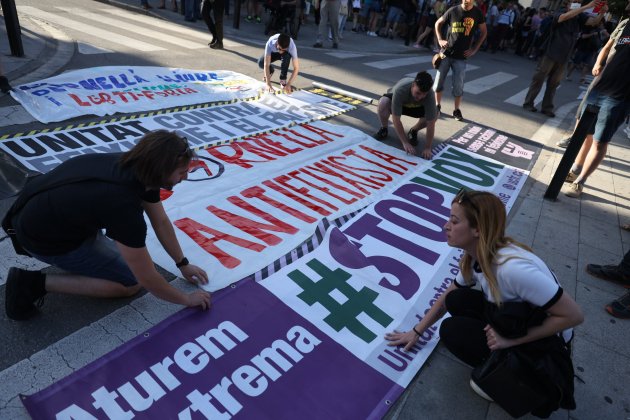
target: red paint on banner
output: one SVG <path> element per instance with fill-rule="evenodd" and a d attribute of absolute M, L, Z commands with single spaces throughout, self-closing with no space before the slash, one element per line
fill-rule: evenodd
<path fill-rule="evenodd" d="M 174 221 L 174 225 L 181 230 L 203 249 L 214 257 L 225 267 L 229 269 L 237 267 L 242 262 L 237 258 L 225 252 L 216 245 L 216 242 L 222 241 L 226 241 L 243 248 L 251 250 L 256 252 L 260 252 L 266 248 L 263 245 L 219 231 L 204 225 L 189 218 L 185 218 Z M 204 232 L 212 236 L 206 236 L 200 232 Z"/>
<path fill-rule="evenodd" d="M 264 181 L 262 184 L 278 192 L 291 199 L 324 216 L 328 216 L 332 213 L 322 207 L 321 207 L 316 204 L 305 199 L 291 190 L 287 189 L 280 185 L 276 184 L 271 181 Z M 287 179 L 291 179 L 289 177 L 283 176 Z"/>
<path fill-rule="evenodd" d="M 298 194 L 302 195 L 331 209 L 335 211 L 339 209 L 332 204 L 324 200 L 310 194 L 309 193 L 309 189 L 304 187 L 297 187 L 289 183 L 294 179 L 286 175 L 282 175 L 272 179 L 277 183 L 286 188 L 293 191 Z"/>
<path fill-rule="evenodd" d="M 405 160 L 381 151 L 376 150 L 364 145 L 360 145 L 361 148 L 373 155 L 379 158 L 392 165 L 394 165 L 406 172 L 408 168 L 403 165 L 394 162 L 403 162 L 411 166 L 416 166 L 419 164 L 409 161 Z"/>
<path fill-rule="evenodd" d="M 314 223 L 318 220 L 296 209 L 265 195 L 265 191 L 262 187 L 256 186 L 244 190 L 240 193 L 247 198 L 256 198 L 276 208 L 297 218 L 298 219 L 308 223 Z"/>
<path fill-rule="evenodd" d="M 259 239 L 269 245 L 275 245 L 281 242 L 283 239 L 265 231 L 271 231 L 292 234 L 296 233 L 298 229 L 291 225 L 282 221 L 275 217 L 255 207 L 238 197 L 232 196 L 227 199 L 231 203 L 267 221 L 270 224 L 255 221 L 219 208 L 212 205 L 206 208 L 216 216 L 240 230 L 249 234 Z"/>
<path fill-rule="evenodd" d="M 310 171 L 306 167 L 289 173 L 290 176 L 299 180 L 310 186 L 319 190 L 339 200 L 345 204 L 350 204 L 358 200 L 356 198 L 364 198 L 365 196 L 335 183 L 332 181 L 325 178 L 321 177 Z M 308 175 L 314 178 L 334 187 L 338 190 L 347 192 L 347 193 L 356 197 L 351 199 L 346 199 L 332 192 L 329 188 L 310 182 L 302 177 L 298 176 L 302 173 Z"/>

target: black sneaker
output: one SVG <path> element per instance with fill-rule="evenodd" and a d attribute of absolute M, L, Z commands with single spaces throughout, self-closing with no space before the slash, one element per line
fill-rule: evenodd
<path fill-rule="evenodd" d="M 555 114 L 552 110 L 542 110 L 541 113 L 551 118 L 555 118 L 556 115 Z"/>
<path fill-rule="evenodd" d="M 629 292 L 612 302 L 608 304 L 605 308 L 608 313 L 618 318 L 626 319 L 630 319 L 630 292 Z"/>
<path fill-rule="evenodd" d="M 568 137 L 556 143 L 556 146 L 562 148 L 567 148 L 570 143 L 571 139 L 571 137 Z"/>
<path fill-rule="evenodd" d="M 630 274 L 625 274 L 620 270 L 618 265 L 607 265 L 587 264 L 586 268 L 586 272 L 591 275 L 595 277 L 615 283 L 622 286 L 626 288 L 630 288 Z"/>
<path fill-rule="evenodd" d="M 409 130 L 407 134 L 407 139 L 412 146 L 417 146 L 418 142 L 418 137 L 417 139 L 418 131 L 419 130 L 414 130 L 413 128 Z"/>
<path fill-rule="evenodd" d="M 387 127 L 381 127 L 378 131 L 374 136 L 375 139 L 379 140 L 383 140 L 387 138 L 388 136 L 388 131 Z"/>
<path fill-rule="evenodd" d="M 312 46 L 315 48 L 321 48 L 323 47 L 322 43 L 318 42 L 317 42 Z"/>
<path fill-rule="evenodd" d="M 34 303 L 39 300 L 38 307 L 43 303 L 43 298 L 46 293 L 44 286 L 45 275 L 39 271 L 29 271 L 13 267 L 11 267 L 8 273 L 5 289 L 5 306 L 7 317 L 14 320 L 25 320 L 30 318 L 37 313 L 37 309 Z"/>
<path fill-rule="evenodd" d="M 537 112 L 537 110 L 535 106 L 531 104 L 530 104 L 525 103 L 521 106 L 525 109 L 531 112 Z"/>
<path fill-rule="evenodd" d="M 12 89 L 6 76 L 0 76 L 0 91 L 3 93 L 7 93 L 12 90 Z"/>
<path fill-rule="evenodd" d="M 222 41 L 218 41 L 211 45 L 210 44 L 210 48 L 213 49 L 217 49 L 221 50 L 224 49 Z"/>
<path fill-rule="evenodd" d="M 460 109 L 455 109 L 453 113 L 453 117 L 458 121 L 463 121 L 463 116 Z"/>
<path fill-rule="evenodd" d="M 337 43 L 333 43 L 332 48 L 334 49 L 338 49 L 338 45 Z"/>

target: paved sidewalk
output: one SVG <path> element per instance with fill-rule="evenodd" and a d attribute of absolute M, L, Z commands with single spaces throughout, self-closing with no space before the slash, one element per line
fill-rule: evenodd
<path fill-rule="evenodd" d="M 630 141 L 620 128 L 610 145 L 608 156 L 590 179 L 581 199 L 570 199 L 561 194 L 556 202 L 543 199 L 544 192 L 562 155 L 563 149 L 556 149 L 555 142 L 566 136 L 573 124 L 571 111 L 569 117 L 559 121 L 549 120 L 531 139 L 542 145 L 543 150 L 510 216 L 509 233 L 530 246 L 556 271 L 565 290 L 575 297 L 585 313 L 585 323 L 577 329 L 573 348 L 575 371 L 579 378 L 575 380 L 577 411 L 560 411 L 553 414 L 553 419 L 630 419 L 630 394 L 626 388 L 630 372 L 630 322 L 613 318 L 604 311 L 604 305 L 624 293 L 624 289 L 589 276 L 583 269 L 587 263 L 616 264 L 630 248 L 630 232 L 621 231 L 619 224 L 630 222 Z M 469 368 L 458 361 L 439 345 L 403 396 L 394 405 L 387 418 L 398 419 L 449 419 L 456 418 L 479 419 L 502 419 L 510 417 L 498 407 L 478 397 L 468 386 Z M 4 70 L 14 84 L 20 80 L 38 80 L 47 72 L 58 73 L 63 67 L 63 60 L 70 60 L 75 47 L 64 34 L 52 27 L 30 19 L 23 19 L 22 24 L 26 54 L 24 58 L 7 57 L 9 50 L 3 22 L 0 22 L 0 53 Z M 346 33 L 338 52 L 365 51 L 366 45 L 373 52 L 399 54 L 418 52 L 400 42 L 372 37 L 367 44 L 365 34 Z M 231 16 L 225 20 L 225 38 L 260 46 L 267 37 L 263 33 L 263 26 L 242 22 L 239 29 L 233 29 Z M 315 26 L 312 20 L 300 29 L 298 48 L 310 48 L 315 39 Z M 173 21 L 183 21 L 183 16 L 167 10 L 152 9 L 148 13 Z M 112 0 L 108 3 L 139 10 L 140 0 Z M 199 21 L 193 25 L 204 25 Z"/>

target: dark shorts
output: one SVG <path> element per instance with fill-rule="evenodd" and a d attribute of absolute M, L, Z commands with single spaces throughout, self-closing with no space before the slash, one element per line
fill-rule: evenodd
<path fill-rule="evenodd" d="M 402 115 L 403 115 L 415 118 L 424 118 L 425 114 L 425 110 L 423 106 L 413 107 L 407 107 L 403 106 L 402 111 Z M 389 98 L 391 102 L 391 100 L 393 96 L 391 93 L 386 93 L 381 96 L 383 96 Z"/>
<path fill-rule="evenodd" d="M 630 101 L 626 101 L 612 98 L 598 92 L 596 87 L 591 89 L 586 98 L 581 105 L 583 114 L 585 107 L 584 105 L 589 104 L 598 106 L 600 109 L 596 121 L 590 129 L 588 133 L 593 135 L 595 141 L 602 143 L 608 143 L 621 124 L 624 122 L 626 116 L 630 111 Z"/>

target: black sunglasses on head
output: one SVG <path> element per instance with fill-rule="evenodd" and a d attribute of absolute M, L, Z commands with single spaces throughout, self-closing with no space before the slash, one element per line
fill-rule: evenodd
<path fill-rule="evenodd" d="M 454 202 L 456 202 L 461 205 L 465 202 L 468 202 L 475 212 L 479 213 L 479 209 L 478 208 L 474 203 L 471 198 L 468 194 L 468 190 L 466 190 L 463 186 L 457 193 L 455 197 Z"/>

